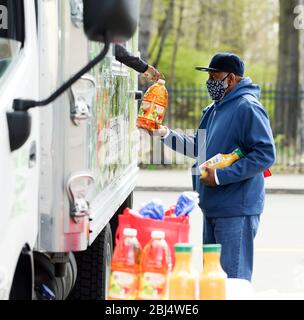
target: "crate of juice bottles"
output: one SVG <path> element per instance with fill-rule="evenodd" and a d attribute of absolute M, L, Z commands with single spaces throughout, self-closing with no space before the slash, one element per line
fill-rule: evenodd
<path fill-rule="evenodd" d="M 198 203 L 198 194 L 195 192 L 184 192 L 178 199 L 175 205 L 170 206 L 169 208 L 165 208 L 161 200 L 155 199 L 143 205 L 140 210 L 136 210 L 128 208 L 124 210 L 123 214 L 119 215 L 118 226 L 116 234 L 116 243 L 122 238 L 124 228 L 132 228 L 137 230 L 137 237 L 141 246 L 145 246 L 150 240 L 152 231 L 163 231 L 171 252 L 171 256 L 173 256 L 172 264 L 175 265 L 175 260 L 173 255 L 174 249 L 174 245 L 177 243 L 188 243 L 190 230 L 189 215 Z"/>
<path fill-rule="evenodd" d="M 227 276 L 221 267 L 220 260 L 221 244 L 207 245 L 203 245 L 203 262 L 204 266 L 200 274 L 195 270 L 192 261 L 192 253 L 193 245 L 185 243 L 175 244 L 175 248 L 174 255 L 176 259 L 176 263 L 174 268 L 172 268 L 170 248 L 165 238 L 165 231 L 151 231 L 150 240 L 143 248 L 137 238 L 138 233 L 136 229 L 125 228 L 122 235 L 115 248 L 111 265 L 111 274 L 109 283 L 108 296 L 108 300 L 218 300 L 226 300 L 226 286 Z"/>

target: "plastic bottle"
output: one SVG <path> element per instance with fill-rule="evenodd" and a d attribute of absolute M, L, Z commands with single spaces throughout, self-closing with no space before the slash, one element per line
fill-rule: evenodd
<path fill-rule="evenodd" d="M 175 257 L 176 261 L 174 269 L 172 273 L 169 278 L 169 300 L 197 300 L 197 275 L 192 266 L 192 252 L 193 246 L 190 244 L 175 244 Z"/>
<path fill-rule="evenodd" d="M 138 117 L 137 122 L 137 127 L 150 130 L 154 129 L 158 129 L 162 123 L 165 116 L 165 112 L 168 104 L 168 93 L 165 87 L 165 80 L 160 79 L 158 82 L 150 87 L 145 94 L 140 108 Z"/>
<path fill-rule="evenodd" d="M 200 281 L 199 279 L 200 287 L 200 300 L 226 300 L 226 285 L 227 275 L 222 268 L 220 262 L 221 248 L 221 244 L 215 244 L 213 245 L 203 245 L 203 270 L 200 276 Z"/>
<path fill-rule="evenodd" d="M 244 157 L 244 155 L 242 151 L 238 148 L 231 153 L 229 154 L 218 154 L 207 161 L 200 166 L 200 170 L 202 178 L 206 178 L 207 176 L 207 172 L 205 171 L 205 167 L 216 169 L 220 168 L 224 168 L 230 166 L 237 161 Z"/>
<path fill-rule="evenodd" d="M 165 233 L 161 231 L 152 231 L 151 235 L 151 239 L 149 243 L 144 247 L 142 255 L 141 266 L 141 270 L 138 299 L 143 300 L 163 300 L 167 299 L 168 295 L 168 277 L 171 270 L 171 259 L 170 250 L 168 245 L 165 239 Z"/>
<path fill-rule="evenodd" d="M 138 292 L 138 287 L 140 268 L 140 260 L 141 248 L 139 243 L 137 239 L 137 230 L 133 229 L 125 228 L 123 232 L 123 236 L 121 240 L 117 243 L 112 259 L 111 270 L 110 282 L 108 296 L 108 300 L 135 300 Z"/>
<path fill-rule="evenodd" d="M 207 173 L 204 169 L 206 166 L 215 169 L 220 168 L 224 168 L 229 166 L 232 165 L 232 164 L 245 156 L 243 152 L 238 148 L 230 154 L 218 154 L 209 160 L 204 163 L 200 166 L 200 170 L 202 177 L 203 178 L 207 177 Z M 265 179 L 272 176 L 271 169 L 266 169 L 263 174 Z"/>

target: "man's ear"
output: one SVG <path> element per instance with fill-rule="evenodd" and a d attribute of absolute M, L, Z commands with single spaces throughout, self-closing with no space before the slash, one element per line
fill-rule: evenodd
<path fill-rule="evenodd" d="M 229 74 L 227 81 L 228 79 L 228 82 L 229 86 L 234 85 L 236 82 L 236 75 L 232 73 L 230 73 L 230 76 Z"/>

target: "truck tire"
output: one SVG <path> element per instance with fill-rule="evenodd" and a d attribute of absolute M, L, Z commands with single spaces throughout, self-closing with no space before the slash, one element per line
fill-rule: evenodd
<path fill-rule="evenodd" d="M 108 223 L 105 228 L 86 251 L 74 253 L 77 265 L 77 277 L 75 285 L 69 297 L 69 300 L 103 300 L 107 299 L 107 294 L 113 248 L 112 241 L 112 234 L 110 225 Z"/>
<path fill-rule="evenodd" d="M 61 278 L 55 276 L 55 267 L 51 262 L 49 257 L 42 253 L 36 252 L 34 253 L 35 275 L 35 296 L 34 300 L 40 300 L 38 297 L 37 292 L 42 284 L 46 285 L 53 293 L 55 297 L 55 300 L 65 300 L 69 295 L 74 284 L 76 280 L 77 268 L 75 258 L 73 254 L 69 252 L 69 261 L 67 264 L 66 276 Z"/>
<path fill-rule="evenodd" d="M 131 192 L 129 196 L 127 198 L 119 208 L 111 219 L 110 222 L 110 224 L 112 232 L 112 236 L 113 248 L 115 248 L 115 239 L 116 231 L 118 227 L 118 218 L 119 214 L 122 214 L 125 208 L 133 208 L 133 192 Z"/>

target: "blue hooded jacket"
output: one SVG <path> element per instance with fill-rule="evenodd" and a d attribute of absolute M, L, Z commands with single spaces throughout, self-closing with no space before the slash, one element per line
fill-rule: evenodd
<path fill-rule="evenodd" d="M 263 172 L 275 163 L 275 145 L 267 113 L 259 102 L 260 88 L 252 82 L 250 78 L 246 78 L 239 83 L 224 99 L 209 106 L 204 110 L 199 127 L 204 132 L 204 139 L 198 139 L 200 130 L 198 130 L 195 136 L 190 136 L 171 130 L 169 135 L 162 141 L 168 146 L 178 152 L 196 159 L 193 172 L 193 189 L 200 194 L 200 206 L 205 215 L 212 218 L 241 216 L 248 215 L 259 215 L 263 212 L 265 196 L 264 179 Z M 202 183 L 197 169 L 203 162 L 219 153 L 226 154 L 233 152 L 237 148 L 241 149 L 245 156 L 231 166 L 223 169 L 216 169 L 220 185 L 214 188 L 208 187 Z"/>

